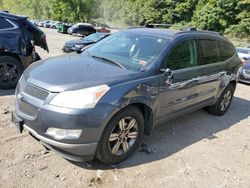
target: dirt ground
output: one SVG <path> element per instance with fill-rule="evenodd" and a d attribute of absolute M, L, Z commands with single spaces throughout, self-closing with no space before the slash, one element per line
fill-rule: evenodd
<path fill-rule="evenodd" d="M 239 187 L 250 188 L 250 85 L 238 84 L 234 99 L 228 112 L 222 117 L 217 117 L 210 115 L 202 110 L 196 111 L 160 126 L 155 129 L 152 136 L 144 138 L 142 147 L 131 157 L 126 161 L 116 166 L 105 166 L 95 162 L 87 163 L 74 163 L 66 160 L 57 155 L 53 152 L 46 152 L 44 148 L 25 131 L 23 134 L 19 134 L 11 123 L 11 111 L 13 108 L 13 90 L 9 91 L 0 90 L 0 187 L 4 188 L 11 187 L 81 187 L 140 187 L 197 188 L 214 188 L 229 187 L 234 188 Z M 42 58 L 61 54 L 61 49 L 64 41 L 74 38 L 68 35 L 60 34 L 53 30 L 44 29 L 47 34 L 48 45 L 51 53 L 47 53 L 38 48 L 38 51 Z"/>

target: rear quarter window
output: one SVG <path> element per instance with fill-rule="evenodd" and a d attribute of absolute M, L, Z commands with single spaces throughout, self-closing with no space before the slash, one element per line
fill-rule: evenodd
<path fill-rule="evenodd" d="M 216 42 L 216 41 L 208 39 L 201 39 L 196 41 L 197 42 L 197 46 L 199 53 L 198 64 L 201 65 L 209 64 L 218 62 L 220 61 L 220 57 Z"/>
<path fill-rule="evenodd" d="M 0 29 L 9 29 L 14 27 L 12 24 L 5 19 L 4 18 L 0 18 Z"/>
<path fill-rule="evenodd" d="M 217 41 L 218 46 L 220 54 L 220 60 L 223 61 L 224 61 L 232 57 L 235 53 L 234 47 L 230 43 L 222 41 Z"/>

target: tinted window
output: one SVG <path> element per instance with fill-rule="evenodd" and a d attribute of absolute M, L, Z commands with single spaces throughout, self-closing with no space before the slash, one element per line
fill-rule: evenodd
<path fill-rule="evenodd" d="M 234 47 L 229 43 L 221 41 L 217 41 L 218 46 L 220 54 L 220 60 L 223 61 L 224 61 L 230 58 L 234 55 Z"/>
<path fill-rule="evenodd" d="M 197 64 L 197 59 L 196 46 L 194 41 L 184 41 L 186 42 L 182 42 L 175 47 L 169 55 L 167 59 L 167 65 L 166 67 L 171 69 L 174 70 L 186 68 L 196 66 Z"/>
<path fill-rule="evenodd" d="M 199 51 L 199 60 L 198 64 L 201 65 L 213 63 L 219 62 L 220 60 L 220 58 L 217 46 L 216 41 L 210 40 L 197 40 L 197 44 Z"/>
<path fill-rule="evenodd" d="M 83 25 L 81 25 L 77 26 L 81 29 L 85 29 L 87 27 Z"/>
<path fill-rule="evenodd" d="M 6 20 L 4 18 L 0 18 L 0 29 L 7 29 L 15 27 L 14 26 Z"/>

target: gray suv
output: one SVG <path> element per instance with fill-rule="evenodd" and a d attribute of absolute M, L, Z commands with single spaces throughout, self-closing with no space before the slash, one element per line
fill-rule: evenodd
<path fill-rule="evenodd" d="M 198 109 L 205 108 L 209 113 L 220 116 L 228 110 L 233 97 L 237 81 L 237 74 L 240 64 L 240 60 L 232 44 L 224 37 L 214 32 L 189 30 L 185 31 L 172 31 L 164 29 L 144 28 L 133 28 L 118 32 L 87 48 L 81 54 L 70 54 L 46 59 L 33 64 L 26 69 L 16 88 L 15 109 L 12 117 L 13 121 L 20 132 L 25 128 L 32 136 L 48 149 L 52 149 L 65 158 L 75 161 L 89 161 L 95 157 L 106 164 L 115 164 L 127 159 L 137 148 L 144 134 L 150 135 L 154 127 L 176 117 Z"/>

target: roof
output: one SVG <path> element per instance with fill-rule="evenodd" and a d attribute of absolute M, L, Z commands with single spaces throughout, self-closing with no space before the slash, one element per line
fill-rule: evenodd
<path fill-rule="evenodd" d="M 10 14 L 2 11 L 0 11 L 0 16 L 3 17 L 10 19 L 17 20 L 23 19 L 27 19 L 27 17 L 26 16 L 22 16 Z"/>
<path fill-rule="evenodd" d="M 153 36 L 167 38 L 173 38 L 177 36 L 181 36 L 193 34 L 191 35 L 199 35 L 216 37 L 224 40 L 227 39 L 219 34 L 219 33 L 211 31 L 187 30 L 176 30 L 159 28 L 155 28 L 139 27 L 133 27 L 126 30 L 127 32 L 131 32 L 139 34 L 143 34 Z"/>
<path fill-rule="evenodd" d="M 93 26 L 92 24 L 88 23 L 78 23 L 75 25 L 80 25 Z"/>

